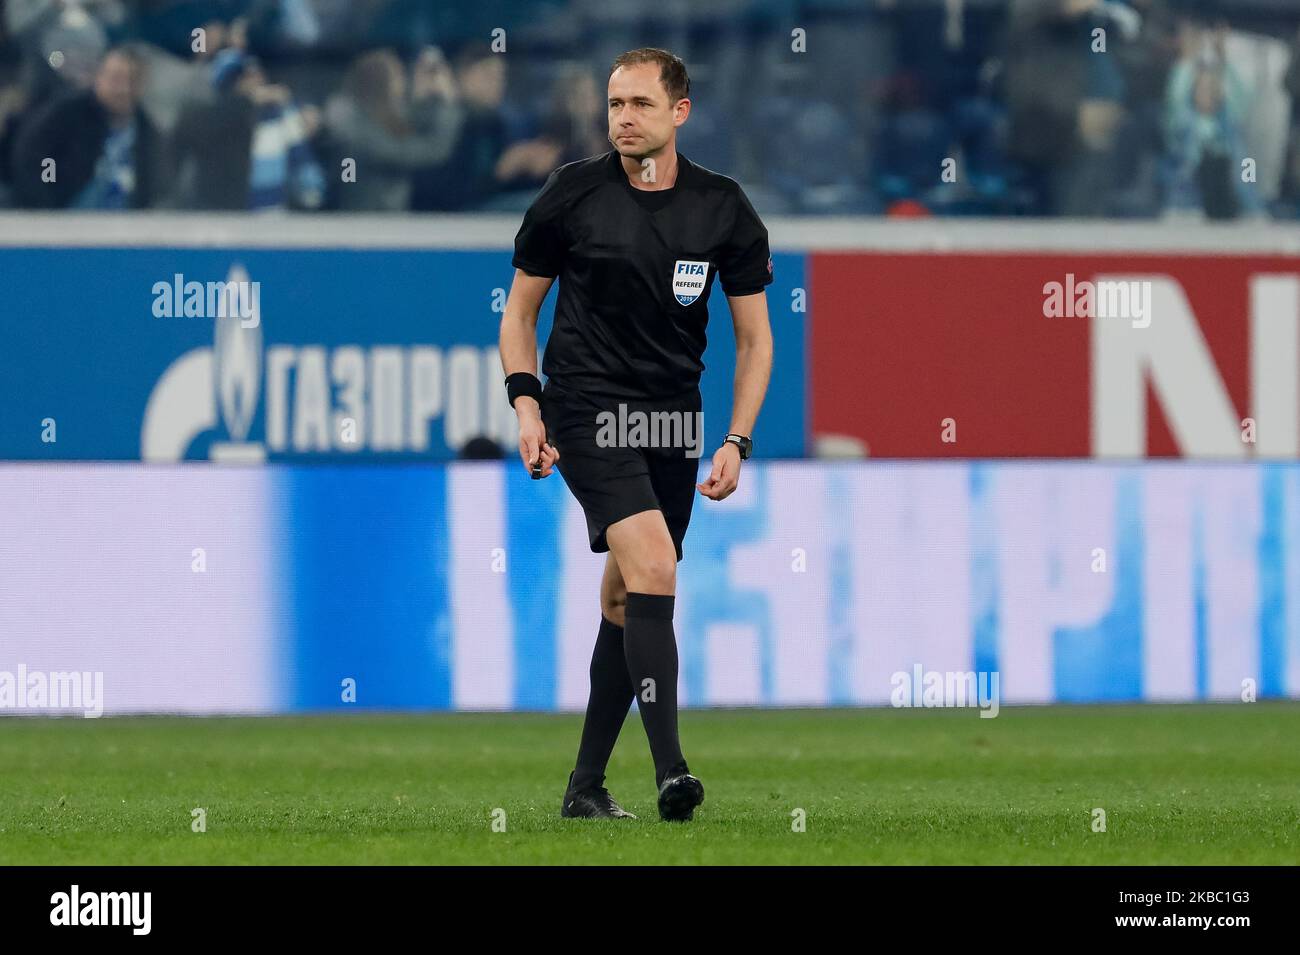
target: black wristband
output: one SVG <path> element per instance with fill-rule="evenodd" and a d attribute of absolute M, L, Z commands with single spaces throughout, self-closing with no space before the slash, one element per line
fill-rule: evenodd
<path fill-rule="evenodd" d="M 542 392 L 542 386 L 540 381 L 535 375 L 525 372 L 518 372 L 509 375 L 504 379 L 510 404 L 513 408 L 516 399 L 521 396 L 532 397 L 540 403 Z"/>

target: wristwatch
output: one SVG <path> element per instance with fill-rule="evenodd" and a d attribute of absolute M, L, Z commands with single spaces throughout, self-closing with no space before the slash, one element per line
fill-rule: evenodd
<path fill-rule="evenodd" d="M 751 437 L 728 433 L 724 439 L 724 443 L 730 443 L 734 444 L 738 447 L 741 459 L 746 461 L 752 455 L 753 443 Z"/>

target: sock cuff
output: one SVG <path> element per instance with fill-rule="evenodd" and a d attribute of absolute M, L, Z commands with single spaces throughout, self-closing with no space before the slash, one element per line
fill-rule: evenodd
<path fill-rule="evenodd" d="M 628 592 L 625 613 L 625 617 L 635 617 L 645 619 L 651 619 L 672 620 L 674 611 L 675 599 L 674 595 L 663 595 Z"/>
<path fill-rule="evenodd" d="M 611 633 L 614 635 L 621 636 L 625 628 L 612 622 L 606 617 L 602 613 L 600 625 L 600 633 Z"/>

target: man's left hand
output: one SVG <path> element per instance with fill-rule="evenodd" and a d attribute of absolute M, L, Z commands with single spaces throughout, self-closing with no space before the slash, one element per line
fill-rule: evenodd
<path fill-rule="evenodd" d="M 704 496 L 713 500 L 723 500 L 737 488 L 741 464 L 740 450 L 734 443 L 728 442 L 722 445 L 713 457 L 712 468 L 709 478 L 703 483 L 697 484 L 697 488 Z"/>

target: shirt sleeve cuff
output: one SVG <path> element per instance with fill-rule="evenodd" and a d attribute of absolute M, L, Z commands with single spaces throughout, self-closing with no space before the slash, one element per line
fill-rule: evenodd
<path fill-rule="evenodd" d="M 529 274 L 536 277 L 545 277 L 554 278 L 557 274 L 556 270 L 549 268 L 517 258 L 512 260 L 512 267 L 520 269 Z"/>
<path fill-rule="evenodd" d="M 759 282 L 757 283 L 741 284 L 733 288 L 723 287 L 724 294 L 731 297 L 745 296 L 764 291 L 769 282 Z"/>

